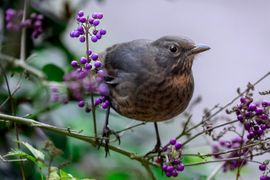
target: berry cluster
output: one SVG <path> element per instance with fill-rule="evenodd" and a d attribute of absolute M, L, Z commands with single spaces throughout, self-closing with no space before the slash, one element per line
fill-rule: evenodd
<path fill-rule="evenodd" d="M 221 152 L 228 151 L 228 150 L 240 148 L 241 144 L 243 145 L 245 142 L 242 138 L 238 137 L 237 137 L 229 141 L 225 141 L 221 140 L 220 139 L 219 144 L 213 145 L 212 148 L 213 156 L 218 159 L 235 158 L 240 157 L 244 157 L 249 155 L 249 150 L 248 148 L 244 148 L 240 150 L 242 151 L 239 150 L 224 154 L 218 154 Z M 242 159 L 228 160 L 226 161 L 223 166 L 223 171 L 226 172 L 230 170 L 231 171 L 232 171 L 247 164 L 247 162 L 246 158 L 240 158 Z"/>
<path fill-rule="evenodd" d="M 26 20 L 22 21 L 22 11 L 17 11 L 13 9 L 9 8 L 10 9 L 7 9 L 5 13 L 6 27 L 9 30 L 17 31 L 22 29 L 23 28 L 28 28 L 32 30 L 32 38 L 36 39 L 37 38 L 43 33 L 43 27 L 42 29 L 43 23 L 43 15 L 32 13 L 29 19 L 24 19 Z"/>
<path fill-rule="evenodd" d="M 86 43 L 86 52 L 85 56 L 80 57 L 79 60 L 75 60 L 71 61 L 71 65 L 73 69 L 73 71 L 65 75 L 64 78 L 65 82 L 73 97 L 78 100 L 78 106 L 81 108 L 85 108 L 85 112 L 91 112 L 92 105 L 85 100 L 84 95 L 86 94 L 96 93 L 100 95 L 100 97 L 96 98 L 94 102 L 94 106 L 100 106 L 105 109 L 110 106 L 109 100 L 105 99 L 108 94 L 108 88 L 103 79 L 107 74 L 106 70 L 103 67 L 99 54 L 96 53 L 89 49 L 89 38 L 94 43 L 98 41 L 102 36 L 106 34 L 106 30 L 103 29 L 97 30 L 97 26 L 100 24 L 100 20 L 104 17 L 102 13 L 93 13 L 91 18 L 85 15 L 84 11 L 79 11 L 77 14 L 76 20 L 79 26 L 69 34 L 71 38 L 79 38 L 79 42 Z"/>
<path fill-rule="evenodd" d="M 254 103 L 252 98 L 247 96 L 245 97 L 241 97 L 240 100 L 240 104 L 234 108 L 234 110 L 237 116 L 237 119 L 243 124 L 245 129 L 248 133 L 247 135 L 247 139 L 251 140 L 253 139 L 257 140 L 259 139 L 265 134 L 266 130 L 270 128 L 270 123 L 269 112 L 270 102 L 265 100 L 260 103 Z"/>
<path fill-rule="evenodd" d="M 269 162 L 267 161 L 259 165 L 259 170 L 265 173 L 262 173 L 265 175 L 260 176 L 260 180 L 270 180 L 270 176 L 266 175 L 269 173 L 269 168 L 267 168 L 267 166 Z"/>
<path fill-rule="evenodd" d="M 76 18 L 78 25 L 78 27 L 70 33 L 70 37 L 75 38 L 79 38 L 79 41 L 83 43 L 86 41 L 87 36 L 90 36 L 92 42 L 96 42 L 102 38 L 102 36 L 106 34 L 106 30 L 104 29 L 99 29 L 98 31 L 97 27 L 100 23 L 100 21 L 103 17 L 103 14 L 101 13 L 93 13 L 91 17 L 85 17 L 84 13 L 83 11 L 79 11 L 77 14 L 77 18 Z"/>
<path fill-rule="evenodd" d="M 160 156 L 158 156 L 158 160 L 161 164 L 162 165 L 162 169 L 165 173 L 167 177 L 177 177 L 179 172 L 185 171 L 184 170 L 184 165 L 181 160 L 182 148 L 182 144 L 176 141 L 176 139 L 171 139 L 169 144 L 163 148 L 162 152 Z"/>

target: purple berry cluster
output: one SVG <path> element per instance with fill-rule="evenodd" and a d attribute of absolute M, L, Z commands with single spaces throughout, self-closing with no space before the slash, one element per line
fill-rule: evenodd
<path fill-rule="evenodd" d="M 94 100 L 94 106 L 100 106 L 105 109 L 110 106 L 109 100 L 105 99 L 109 92 L 107 86 L 104 82 L 104 77 L 108 75 L 106 71 L 103 67 L 99 54 L 96 53 L 89 49 L 90 38 L 93 43 L 97 42 L 102 36 L 106 34 L 106 30 L 102 29 L 98 30 L 97 27 L 100 23 L 100 21 L 103 17 L 103 13 L 93 13 L 91 17 L 85 16 L 84 12 L 80 10 L 77 14 L 76 20 L 79 26 L 69 34 L 71 38 L 79 38 L 79 41 L 86 44 L 86 51 L 85 55 L 76 60 L 71 61 L 71 65 L 73 69 L 73 71 L 65 75 L 64 78 L 65 82 L 73 97 L 78 100 L 78 106 L 81 108 L 85 108 L 85 112 L 91 112 L 92 104 L 87 102 L 85 96 L 93 93 L 101 95 Z"/>
<path fill-rule="evenodd" d="M 101 13 L 93 13 L 91 17 L 85 17 L 85 13 L 83 11 L 79 11 L 77 14 L 77 18 L 76 18 L 78 25 L 78 27 L 70 33 L 70 37 L 74 38 L 78 38 L 80 42 L 84 43 L 88 37 L 86 36 L 90 36 L 89 37 L 93 43 L 97 42 L 99 40 L 107 33 L 105 29 L 99 29 L 98 31 L 97 27 L 100 23 L 100 21 L 103 17 L 103 14 Z"/>
<path fill-rule="evenodd" d="M 270 170 L 267 166 L 269 162 L 267 162 L 269 161 L 265 162 L 259 165 L 259 170 L 263 172 L 263 174 L 264 175 L 260 176 L 260 180 L 270 180 L 270 176 L 268 176 L 268 174 Z"/>
<path fill-rule="evenodd" d="M 174 139 L 171 139 L 169 144 L 163 148 L 161 155 L 158 157 L 158 161 L 156 161 L 161 163 L 162 169 L 165 173 L 167 177 L 177 177 L 179 173 L 180 172 L 184 171 L 185 166 L 184 165 L 181 160 L 182 148 L 182 144 L 176 141 L 175 137 Z"/>
<path fill-rule="evenodd" d="M 17 11 L 13 9 L 9 8 L 10 9 L 7 9 L 5 13 L 6 27 L 9 30 L 17 31 L 22 29 L 23 28 L 28 28 L 32 30 L 32 38 L 36 39 L 37 38 L 43 33 L 43 15 L 34 13 L 31 14 L 30 18 L 26 19 L 23 22 L 22 19 L 22 11 Z"/>
<path fill-rule="evenodd" d="M 256 140 L 260 139 L 265 135 L 266 131 L 266 130 L 270 128 L 270 120 L 269 116 L 270 102 L 265 100 L 260 103 L 254 103 L 252 98 L 247 96 L 245 97 L 241 97 L 240 100 L 240 104 L 234 108 L 234 110 L 237 116 L 237 119 L 243 124 L 245 129 L 248 133 L 247 135 L 247 139 L 252 140 L 252 139 Z"/>
<path fill-rule="evenodd" d="M 240 148 L 241 144 L 243 145 L 245 142 L 241 137 L 237 137 L 229 141 L 225 141 L 221 140 L 220 139 L 219 144 L 213 145 L 212 148 L 213 156 L 218 159 L 223 159 L 232 158 L 243 157 L 248 156 L 250 151 L 248 148 L 244 148 L 240 150 L 224 154 L 218 154 L 221 152 L 228 151 L 234 149 Z M 247 162 L 246 158 L 240 158 L 242 159 L 228 160 L 226 161 L 223 166 L 223 172 L 232 171 L 247 164 Z"/>

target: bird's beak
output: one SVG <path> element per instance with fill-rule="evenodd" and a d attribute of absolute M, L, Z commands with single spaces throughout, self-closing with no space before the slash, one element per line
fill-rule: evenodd
<path fill-rule="evenodd" d="M 210 49 L 210 47 L 205 45 L 196 45 L 192 50 L 191 48 L 189 55 L 195 55 L 202 52 L 206 51 Z"/>

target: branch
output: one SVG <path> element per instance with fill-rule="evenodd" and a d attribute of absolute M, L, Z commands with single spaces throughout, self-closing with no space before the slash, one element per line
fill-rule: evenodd
<path fill-rule="evenodd" d="M 0 120 L 9 121 L 18 123 L 26 125 L 32 127 L 36 127 L 47 130 L 53 132 L 70 137 L 72 137 L 91 144 L 94 146 L 96 145 L 95 137 L 91 137 L 83 135 L 74 131 L 72 131 L 68 128 L 61 128 L 44 123 L 36 121 L 31 119 L 20 117 L 3 114 L 0 113 Z M 125 150 L 115 146 L 109 144 L 109 149 L 113 151 L 123 155 L 133 160 L 135 160 L 141 163 L 146 169 L 149 175 L 151 170 L 150 169 L 149 165 L 156 166 L 158 166 L 157 165 L 148 161 L 143 157 L 139 156 L 134 153 Z M 151 177 L 153 179 L 154 176 L 151 171 Z M 104 147 L 105 145 L 103 144 L 99 144 Z"/>
<path fill-rule="evenodd" d="M 37 77 L 42 80 L 45 80 L 46 79 L 46 75 L 41 71 L 37 69 L 32 67 L 33 66 L 30 66 L 23 61 L 20 61 L 20 60 L 10 56 L 0 53 L 0 60 L 2 60 L 7 61 L 13 64 L 14 66 L 23 68 L 24 70 L 33 75 Z"/>
<path fill-rule="evenodd" d="M 240 160 L 242 159 L 247 160 L 247 158 L 252 158 L 256 156 L 258 156 L 264 154 L 268 152 L 270 152 L 270 150 L 269 150 L 262 152 L 247 156 L 242 156 L 230 158 L 221 159 L 208 161 L 193 163 L 189 163 L 184 165 L 187 166 L 193 166 L 205 164 L 212 163 L 222 162 L 227 161 L 236 160 Z M 254 161 L 249 161 L 252 162 Z"/>
<path fill-rule="evenodd" d="M 209 131 L 211 131 L 218 128 L 225 126 L 229 124 L 231 124 L 239 121 L 240 120 L 236 120 L 228 122 L 227 122 L 216 126 L 202 131 L 193 136 L 187 140 L 183 143 L 182 144 L 184 145 L 188 143 L 196 138 L 201 135 Z"/>

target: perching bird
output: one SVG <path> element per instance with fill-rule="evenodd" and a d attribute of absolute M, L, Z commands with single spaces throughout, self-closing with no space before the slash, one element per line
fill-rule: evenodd
<path fill-rule="evenodd" d="M 136 40 L 124 43 L 117 44 L 107 49 L 104 58 L 104 66 L 107 71 L 108 75 L 106 79 L 109 89 L 109 98 L 112 108 L 117 112 L 122 115 L 132 119 L 149 122 L 154 122 L 157 138 L 157 143 L 153 151 L 157 151 L 161 145 L 156 122 L 168 120 L 178 115 L 186 109 L 192 97 L 194 86 L 194 82 L 192 72 L 192 66 L 195 55 L 202 52 L 211 49 L 207 46 L 203 45 L 197 46 L 190 39 L 174 36 L 165 36 L 154 41 L 146 40 Z M 103 136 L 108 136 L 111 131 L 108 127 L 108 116 L 104 128 Z"/>

